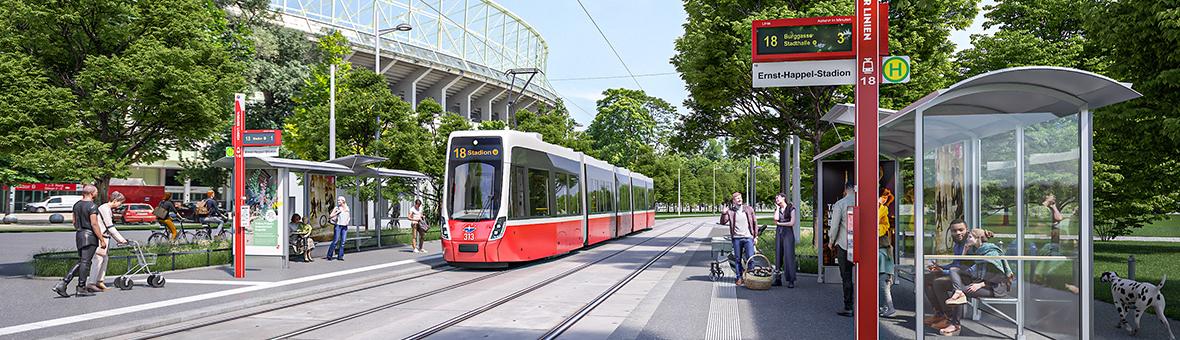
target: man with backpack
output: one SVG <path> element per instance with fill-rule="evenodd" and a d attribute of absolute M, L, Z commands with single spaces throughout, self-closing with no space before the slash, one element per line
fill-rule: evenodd
<path fill-rule="evenodd" d="M 217 230 L 210 236 L 219 235 L 223 228 L 224 220 L 220 217 L 221 213 L 219 209 L 219 204 L 215 198 L 216 192 L 212 189 L 207 192 L 207 198 L 203 200 L 199 201 L 195 204 L 195 214 L 196 212 L 198 222 L 206 226 L 217 225 Z"/>

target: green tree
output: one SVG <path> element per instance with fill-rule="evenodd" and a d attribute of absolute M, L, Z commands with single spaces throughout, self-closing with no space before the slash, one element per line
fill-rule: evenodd
<path fill-rule="evenodd" d="M 87 131 L 79 122 L 75 105 L 68 89 L 53 86 L 46 75 L 29 56 L 16 53 L 0 53 L 0 80 L 0 102 L 7 103 L 0 106 L 0 185 L 6 186 L 55 179 L 81 180 L 89 178 L 86 173 L 78 172 L 75 168 L 78 159 L 90 159 L 102 150 L 102 145 L 86 137 Z"/>
<path fill-rule="evenodd" d="M 597 114 L 588 128 L 587 133 L 593 141 L 593 148 L 598 158 L 619 166 L 629 168 L 638 163 L 640 158 L 646 158 L 654 153 L 655 133 L 656 123 L 648 105 L 653 100 L 642 91 L 623 89 L 609 89 L 603 92 L 604 98 L 597 101 Z"/>
<path fill-rule="evenodd" d="M 563 104 L 559 102 L 557 106 L 552 108 L 542 108 L 540 112 L 535 113 L 528 110 L 519 110 L 516 115 L 517 126 L 515 130 L 540 133 L 544 141 L 582 152 L 591 152 L 591 142 L 584 133 L 575 129 L 577 124 Z"/>
<path fill-rule="evenodd" d="M 1094 118 L 1095 136 L 1095 227 L 1110 236 L 1127 235 L 1132 230 L 1175 211 L 1180 198 L 1180 162 L 1177 152 L 1180 148 L 1180 57 L 1174 51 L 1180 48 L 1180 1 L 1139 0 L 1119 1 L 1102 0 L 1089 13 L 1084 28 L 1087 36 L 1109 61 L 1108 74 L 1115 79 L 1133 83 L 1135 89 L 1145 95 L 1141 98 L 1095 112 Z"/>
<path fill-rule="evenodd" d="M 783 154 L 788 135 L 799 135 L 817 153 L 833 143 L 825 143 L 825 135 L 832 129 L 831 124 L 818 120 L 835 104 L 851 101 L 851 88 L 847 86 L 828 86 L 785 88 L 753 88 L 751 79 L 750 36 L 751 20 L 842 15 L 852 15 L 852 1 L 752 1 L 730 0 L 686 0 L 684 7 L 688 15 L 685 32 L 676 42 L 677 53 L 672 60 L 691 94 L 685 105 L 690 111 L 677 126 L 677 133 L 669 142 L 681 151 L 697 151 L 708 140 L 719 137 L 731 138 L 730 155 Z M 934 90 L 944 87 L 958 74 L 949 60 L 954 47 L 949 38 L 950 31 L 967 27 L 976 13 L 977 0 L 892 1 L 889 15 L 891 55 L 910 55 L 914 63 L 914 76 L 909 84 L 882 86 L 881 107 L 899 108 Z"/>
<path fill-rule="evenodd" d="M 0 51 L 29 56 L 38 69 L 48 70 L 51 86 L 68 90 L 67 100 L 75 105 L 78 120 L 85 129 L 85 145 L 101 145 L 101 150 L 85 157 L 63 160 L 72 164 L 81 177 L 96 180 L 104 193 L 110 178 L 127 174 L 128 165 L 163 159 L 168 150 L 191 150 L 214 135 L 227 118 L 233 93 L 244 88 L 243 64 L 237 61 L 223 38 L 236 35 L 227 26 L 225 12 L 205 1 L 189 0 L 165 0 L 146 2 L 129 2 L 112 0 L 84 2 L 3 0 L 0 4 Z"/>
<path fill-rule="evenodd" d="M 485 121 L 481 121 L 478 126 L 478 130 L 502 130 L 506 129 L 506 123 L 500 120 L 489 120 Z"/>

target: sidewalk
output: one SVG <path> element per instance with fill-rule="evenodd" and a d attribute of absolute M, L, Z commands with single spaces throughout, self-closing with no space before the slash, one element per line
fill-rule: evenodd
<path fill-rule="evenodd" d="M 854 319 L 836 315 L 842 308 L 842 292 L 840 282 L 820 284 L 814 274 L 799 274 L 795 290 L 777 286 L 767 291 L 755 291 L 733 285 L 731 268 L 724 266 L 730 278 L 716 282 L 709 279 L 710 247 L 703 245 L 685 255 L 691 256 L 682 272 L 676 278 L 664 278 L 675 281 L 648 322 L 629 333 L 616 332 L 611 339 L 632 338 L 627 334 L 638 334 L 638 339 L 670 339 L 693 338 L 728 339 L 849 339 L 855 337 Z M 880 319 L 879 339 L 915 339 L 914 284 L 907 280 L 899 280 L 892 290 L 897 314 L 892 317 Z M 1167 339 L 1167 332 L 1153 315 L 1144 315 L 1140 334 L 1134 338 L 1113 326 L 1119 315 L 1112 304 L 1094 301 L 1094 337 L 1104 339 Z M 979 322 L 964 318 L 961 339 L 1007 339 L 1015 334 L 1015 325 L 985 312 Z M 1043 319 L 1053 312 L 1029 309 L 1037 319 Z M 1078 322 L 1050 322 L 1056 326 L 1077 327 Z M 923 328 L 927 338 L 939 337 L 936 330 Z M 1180 335 L 1180 321 L 1170 320 L 1174 332 Z M 728 231 L 715 227 L 710 236 L 722 236 Z M 1027 339 L 1041 339 L 1041 335 L 1029 331 Z M 1109 289 L 1109 286 L 1097 286 L 1094 290 Z M 1033 293 L 1043 297 L 1044 291 Z"/>
<path fill-rule="evenodd" d="M 168 283 L 162 288 L 145 287 L 143 277 L 135 278 L 138 285 L 131 291 L 110 290 L 93 297 L 60 298 L 49 289 L 59 281 L 13 277 L 0 279 L 4 287 L 0 292 L 0 301 L 5 301 L 5 307 L 0 310 L 0 339 L 37 338 L 50 336 L 76 338 L 82 334 L 70 334 L 86 330 L 84 335 L 99 338 L 118 334 L 112 327 L 130 330 L 169 324 L 183 320 L 216 314 L 329 290 L 342 288 L 422 270 L 443 264 L 439 242 L 429 242 L 426 246 L 430 252 L 426 254 L 411 253 L 406 246 L 345 254 L 345 261 L 327 261 L 320 259 L 312 263 L 292 262 L 287 269 L 248 269 L 244 279 L 233 279 L 230 266 L 222 266 L 164 273 Z M 316 247 L 317 258 L 324 256 L 327 247 Z M 114 278 L 107 276 L 108 286 L 114 287 L 110 283 Z"/>

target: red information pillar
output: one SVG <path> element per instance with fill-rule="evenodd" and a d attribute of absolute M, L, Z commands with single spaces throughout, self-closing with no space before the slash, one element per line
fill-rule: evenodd
<path fill-rule="evenodd" d="M 855 92 L 856 121 L 855 126 L 855 160 L 857 189 L 856 196 L 856 227 L 854 241 L 854 260 L 856 264 L 856 299 L 855 318 L 857 339 L 878 339 L 878 270 L 877 255 L 878 241 L 875 228 L 878 211 L 877 197 L 878 163 L 878 122 L 879 44 L 879 21 L 883 16 L 877 0 L 856 0 L 856 50 L 857 80 Z"/>
<path fill-rule="evenodd" d="M 245 240 L 242 220 L 249 217 L 241 215 L 245 190 L 245 173 L 243 140 L 245 95 L 236 93 L 234 103 L 234 122 L 232 130 L 232 145 L 234 153 L 233 183 L 234 205 L 236 212 L 234 219 L 234 235 L 233 250 L 234 260 L 233 265 L 235 278 L 244 278 L 245 274 L 244 267 L 244 250 Z"/>

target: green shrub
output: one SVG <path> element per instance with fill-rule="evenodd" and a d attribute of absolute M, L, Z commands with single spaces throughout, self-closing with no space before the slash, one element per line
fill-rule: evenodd
<path fill-rule="evenodd" d="M 144 247 L 145 254 L 156 254 L 156 260 L 154 265 L 148 266 L 154 271 L 163 271 L 184 269 L 226 264 L 231 262 L 230 250 L 228 241 L 174 245 L 166 244 Z M 48 250 L 36 255 L 31 262 L 36 276 L 51 277 L 64 276 L 67 271 L 73 267 L 78 260 L 78 255 L 76 251 L 58 251 Z M 109 250 L 108 255 L 110 259 L 106 272 L 108 276 L 117 276 L 126 273 L 128 268 L 135 268 L 138 264 L 138 260 L 130 247 L 117 247 Z"/>

